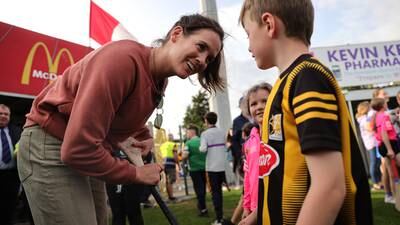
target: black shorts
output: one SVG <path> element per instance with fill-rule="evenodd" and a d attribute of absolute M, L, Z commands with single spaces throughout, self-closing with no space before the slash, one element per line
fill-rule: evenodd
<path fill-rule="evenodd" d="M 176 168 L 174 167 L 167 167 L 167 165 L 164 169 L 164 172 L 166 176 L 167 182 L 168 184 L 172 184 L 176 182 Z"/>
<path fill-rule="evenodd" d="M 400 149 L 399 144 L 397 140 L 390 140 L 390 143 L 395 155 L 397 155 L 400 151 Z M 382 157 L 386 157 L 387 153 L 387 149 L 384 143 L 383 144 L 383 141 L 379 147 L 379 152 Z"/>

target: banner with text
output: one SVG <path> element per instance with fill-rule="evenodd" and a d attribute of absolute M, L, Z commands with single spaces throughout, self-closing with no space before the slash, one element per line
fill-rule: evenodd
<path fill-rule="evenodd" d="M 91 48 L 38 33 L 24 29 L 8 24 L 0 22 L 0 35 L 2 39 L 0 42 L 0 90 L 3 94 L 36 96 L 44 87 L 63 73 L 66 68 L 79 60 L 92 50 Z"/>
<path fill-rule="evenodd" d="M 329 47 L 312 48 L 312 51 L 316 57 L 320 59 L 323 63 L 331 69 L 339 83 L 341 87 L 357 86 L 361 85 L 372 84 L 386 83 L 400 80 L 400 41 L 392 41 L 390 42 L 373 43 L 363 44 L 348 45 Z"/>

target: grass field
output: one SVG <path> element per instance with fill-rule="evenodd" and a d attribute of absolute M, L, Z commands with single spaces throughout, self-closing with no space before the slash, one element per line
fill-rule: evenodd
<path fill-rule="evenodd" d="M 209 192 L 207 195 L 207 201 L 210 217 L 206 218 L 197 217 L 196 200 L 194 199 L 178 203 L 170 204 L 169 207 L 176 217 L 180 225 L 209 225 L 215 218 Z M 397 212 L 392 204 L 386 204 L 383 202 L 384 192 L 373 192 L 372 195 L 374 219 L 374 225 L 400 225 L 400 212 Z M 160 209 L 157 206 L 156 208 L 146 209 L 143 210 L 144 220 L 146 225 L 167 225 L 169 224 Z M 230 218 L 240 196 L 240 191 L 232 191 L 230 192 L 224 192 L 224 214 L 225 218 Z"/>

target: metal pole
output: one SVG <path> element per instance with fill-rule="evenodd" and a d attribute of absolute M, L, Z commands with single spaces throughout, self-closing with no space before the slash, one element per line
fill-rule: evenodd
<path fill-rule="evenodd" d="M 353 124 L 355 131 L 354 129 L 355 135 L 356 135 L 358 140 L 358 144 L 360 151 L 361 156 L 364 163 L 366 174 L 369 174 L 369 164 L 368 157 L 366 154 L 365 148 L 361 141 L 361 136 L 356 126 L 357 126 L 356 122 L 354 118 L 354 113 L 352 104 L 351 100 L 348 100 L 347 102 L 348 104 L 349 112 L 352 124 Z"/>
<path fill-rule="evenodd" d="M 149 187 L 152 195 L 161 209 L 164 214 L 171 225 L 178 225 L 177 219 L 176 218 L 163 200 L 159 193 L 153 185 L 150 185 Z M 127 157 L 127 159 L 130 163 L 135 165 L 136 166 L 144 166 L 143 161 L 142 159 L 140 150 L 135 149 L 137 150 L 131 152 L 121 149 Z M 126 143 L 125 144 L 126 146 L 130 147 L 132 146 Z"/>
<path fill-rule="evenodd" d="M 187 196 L 189 195 L 187 181 L 187 164 L 186 160 L 183 160 L 183 164 L 182 162 L 181 167 L 183 174 L 184 183 L 185 189 L 185 195 Z M 182 127 L 183 126 L 179 125 L 179 129 L 180 143 L 181 151 L 182 149 L 184 144 L 183 142 L 182 131 Z"/>
<path fill-rule="evenodd" d="M 214 95 L 210 96 L 209 102 L 210 106 L 210 111 L 216 112 L 218 116 L 217 126 L 226 132 L 228 131 L 231 126 L 232 122 L 230 109 L 229 96 L 227 87 L 225 87 L 223 91 L 218 91 Z M 218 21 L 217 7 L 215 0 L 200 0 L 200 8 L 201 14 Z M 225 82 L 227 86 L 227 81 L 226 68 L 224 54 L 225 53 L 221 52 L 222 56 L 219 74 Z"/>

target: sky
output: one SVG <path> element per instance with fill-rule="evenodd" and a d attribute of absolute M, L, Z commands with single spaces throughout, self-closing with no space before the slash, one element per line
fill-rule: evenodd
<path fill-rule="evenodd" d="M 351 44 L 400 40 L 400 0 L 394 0 L 322 0 L 312 0 L 315 11 L 314 31 L 311 47 L 320 47 Z M 14 0 L 0 2 L 0 21 L 48 35 L 87 46 L 90 45 L 89 32 L 89 12 L 90 0 Z M 239 116 L 238 100 L 248 88 L 255 84 L 265 81 L 274 84 L 279 72 L 274 68 L 264 71 L 258 69 L 248 50 L 248 42 L 246 34 L 238 22 L 238 18 L 242 0 L 216 0 L 219 20 L 226 33 L 230 35 L 225 39 L 224 46 L 228 84 L 228 89 L 231 113 L 232 118 Z M 200 13 L 200 0 L 95 0 L 97 4 L 112 15 L 143 44 L 150 45 L 155 39 L 162 38 L 181 15 L 196 13 Z M 164 120 L 163 127 L 168 131 L 178 135 L 178 127 L 182 123 L 187 106 L 191 104 L 192 97 L 201 89 L 194 76 L 191 80 L 182 80 L 173 76 L 170 80 L 165 94 L 164 107 Z"/>

